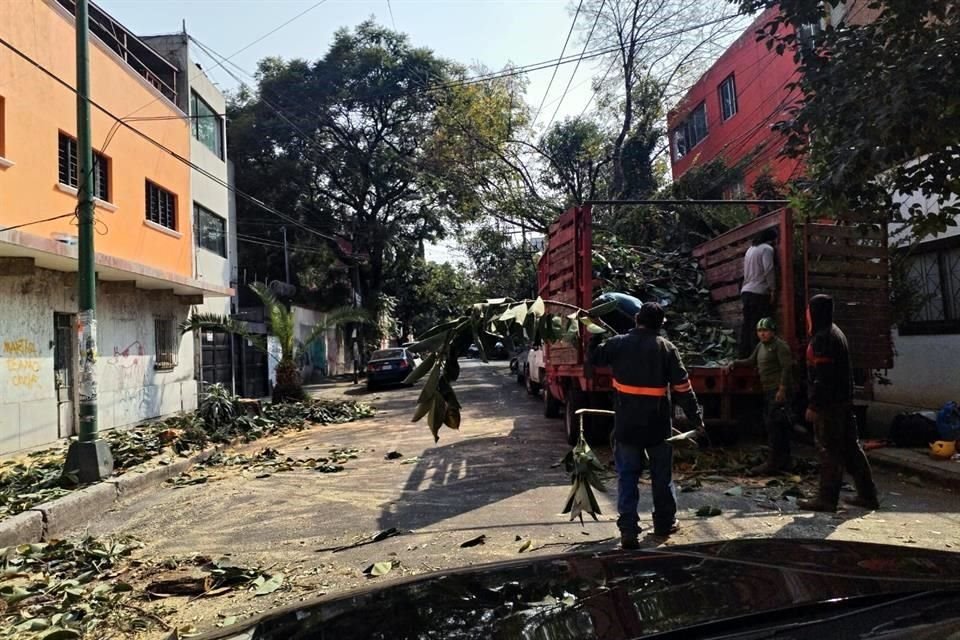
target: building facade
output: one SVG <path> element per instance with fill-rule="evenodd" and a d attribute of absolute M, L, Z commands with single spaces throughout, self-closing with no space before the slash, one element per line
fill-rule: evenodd
<path fill-rule="evenodd" d="M 672 173 L 675 181 L 693 168 L 721 159 L 727 167 L 739 169 L 740 177 L 717 187 L 730 197 L 739 197 L 752 192 L 753 185 L 759 175 L 766 173 L 783 183 L 801 174 L 802 162 L 776 157 L 783 145 L 782 135 L 771 127 L 800 92 L 787 90 L 789 83 L 796 78 L 797 68 L 791 55 L 778 55 L 756 39 L 756 31 L 776 16 L 777 8 L 764 11 L 717 60 L 668 115 Z"/>
<path fill-rule="evenodd" d="M 190 336 L 181 339 L 177 327 L 195 305 L 228 300 L 232 293 L 229 277 L 215 277 L 216 262 L 203 266 L 209 277 L 201 277 L 201 254 L 196 249 L 193 175 L 185 160 L 194 156 L 191 120 L 181 107 L 183 71 L 96 7 L 91 5 L 90 69 L 92 110 L 91 128 L 95 157 L 99 414 L 101 428 L 117 427 L 196 407 L 195 346 Z M 0 46 L 0 297 L 0 447 L 0 453 L 38 446 L 76 433 L 76 370 L 77 256 L 75 216 L 78 180 L 76 155 L 75 32 L 72 0 L 25 0 L 0 3 L 0 36 L 10 46 Z"/>

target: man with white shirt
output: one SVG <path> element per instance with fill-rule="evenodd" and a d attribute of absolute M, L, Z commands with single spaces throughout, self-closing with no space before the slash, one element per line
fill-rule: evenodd
<path fill-rule="evenodd" d="M 756 235 L 746 253 L 744 259 L 743 283 L 741 289 L 741 296 L 743 311 L 743 317 L 738 348 L 740 358 L 746 358 L 753 352 L 758 342 L 755 329 L 760 319 L 774 315 L 772 309 L 776 293 L 776 276 L 773 244 L 776 240 L 776 230 L 769 227 Z"/>

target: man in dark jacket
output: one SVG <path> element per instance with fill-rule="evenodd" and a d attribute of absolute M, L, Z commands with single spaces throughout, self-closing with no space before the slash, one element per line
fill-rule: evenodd
<path fill-rule="evenodd" d="M 614 455 L 618 476 L 618 527 L 621 533 L 621 546 L 626 549 L 638 549 L 639 521 L 638 513 L 639 495 L 638 483 L 645 464 L 645 456 L 649 458 L 654 508 L 653 513 L 655 535 L 667 536 L 676 530 L 676 496 L 672 476 L 672 446 L 664 440 L 671 436 L 672 418 L 671 397 L 682 409 L 699 431 L 703 429 L 702 413 L 677 350 L 673 344 L 658 335 L 664 319 L 663 309 L 657 303 L 645 303 L 636 316 L 636 328 L 625 334 L 613 337 L 601 344 L 592 345 L 590 360 L 594 366 L 611 366 L 616 390 Z"/>
<path fill-rule="evenodd" d="M 853 381 L 848 345 L 845 335 L 833 322 L 833 299 L 825 294 L 811 297 L 807 313 L 808 332 L 811 336 L 807 350 L 808 408 L 806 414 L 807 421 L 813 424 L 820 465 L 819 494 L 813 499 L 797 501 L 798 507 L 805 510 L 835 512 L 837 507 L 844 469 L 852 475 L 857 492 L 856 497 L 844 501 L 850 505 L 872 509 L 879 508 L 877 493 L 868 461 L 859 443 L 855 416 L 852 411 Z"/>

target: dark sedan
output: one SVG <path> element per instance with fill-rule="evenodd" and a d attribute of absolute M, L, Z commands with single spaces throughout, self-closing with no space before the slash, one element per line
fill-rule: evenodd
<path fill-rule="evenodd" d="M 409 374 L 416 365 L 413 353 L 404 348 L 392 348 L 376 351 L 372 354 L 367 366 L 367 389 L 372 390 L 385 385 L 401 383 Z"/>
<path fill-rule="evenodd" d="M 828 638 L 879 638 L 897 640 L 956 638 L 960 632 L 960 554 L 918 548 L 827 540 L 777 539 L 743 539 L 724 542 L 654 548 L 638 552 L 585 552 L 529 558 L 430 574 L 296 604 L 203 637 L 207 640 L 356 639 L 531 639 L 556 640 L 649 638 L 687 640 L 711 638 L 821 640 Z"/>

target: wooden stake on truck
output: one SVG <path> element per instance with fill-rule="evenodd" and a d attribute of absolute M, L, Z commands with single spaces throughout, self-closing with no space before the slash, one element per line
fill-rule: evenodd
<path fill-rule="evenodd" d="M 892 342 L 890 338 L 889 261 L 884 231 L 836 224 L 806 224 L 796 227 L 790 209 L 783 208 L 755 219 L 696 247 L 693 253 L 704 270 L 708 288 L 725 327 L 738 328 L 742 317 L 739 288 L 743 272 L 743 255 L 755 235 L 768 228 L 777 228 L 778 291 L 776 313 L 781 334 L 791 345 L 801 364 L 807 337 L 804 319 L 805 300 L 816 292 L 834 295 L 837 324 L 848 334 L 854 366 L 864 369 L 892 368 Z M 592 246 L 592 207 L 588 204 L 566 210 L 549 229 L 545 250 L 537 268 L 539 296 L 589 309 L 594 298 Z M 580 425 L 576 413 L 581 408 L 607 409 L 612 405 L 613 389 L 610 369 L 587 367 L 585 349 L 590 336 L 581 330 L 580 345 L 550 343 L 544 348 L 544 412 L 547 417 L 564 417 L 568 441 L 573 444 L 579 439 Z M 742 417 L 756 414 L 761 396 L 755 372 L 739 368 L 727 374 L 721 366 L 688 366 L 691 382 L 704 410 L 705 422 L 712 427 L 734 427 Z M 588 440 L 605 441 L 609 423 L 585 422 Z M 719 205 L 757 204 L 753 202 L 715 202 Z M 799 244 L 802 254 L 799 260 L 795 254 Z"/>

